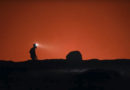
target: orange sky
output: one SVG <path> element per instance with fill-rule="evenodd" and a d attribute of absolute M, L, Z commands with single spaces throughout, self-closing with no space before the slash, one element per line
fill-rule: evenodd
<path fill-rule="evenodd" d="M 82 54 L 84 59 L 90 59 L 94 58 L 103 59 L 129 58 L 130 58 L 130 2 L 128 1 L 73 1 L 75 0 L 69 1 L 62 1 L 58 0 L 52 1 L 28 1 L 6 1 L 0 2 L 0 55 L 0 59 L 16 61 L 24 61 L 30 59 L 29 50 L 34 42 L 37 42 L 41 45 L 37 49 L 37 54 L 39 59 L 65 58 L 67 53 L 74 50 L 79 50 Z"/>

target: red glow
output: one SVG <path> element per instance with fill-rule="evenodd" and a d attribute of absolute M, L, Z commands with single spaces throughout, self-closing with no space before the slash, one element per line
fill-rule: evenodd
<path fill-rule="evenodd" d="M 130 47 L 129 49 L 130 43 L 130 19 L 129 15 L 130 7 L 130 2 L 96 2 L 98 1 L 92 2 L 65 2 L 55 1 L 57 2 L 52 1 L 48 2 L 27 2 L 0 2 L 0 12 L 1 10 L 0 19 L 0 39 L 1 43 L 0 48 L 0 59 L 8 60 L 21 61 L 25 60 L 30 59 L 29 54 L 29 50 L 34 42 L 38 42 L 42 47 L 37 48 L 37 54 L 40 59 L 63 58 L 65 58 L 66 54 L 73 50 L 80 50 L 83 56 L 83 59 L 97 58 L 102 59 L 128 58 L 130 58 Z"/>

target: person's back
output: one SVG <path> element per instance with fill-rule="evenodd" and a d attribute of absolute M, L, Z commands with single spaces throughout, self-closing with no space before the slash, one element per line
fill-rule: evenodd
<path fill-rule="evenodd" d="M 35 43 L 34 45 L 33 43 L 33 46 L 30 50 L 30 56 L 32 59 L 33 60 L 37 60 L 37 58 L 35 50 L 37 48 Z"/>

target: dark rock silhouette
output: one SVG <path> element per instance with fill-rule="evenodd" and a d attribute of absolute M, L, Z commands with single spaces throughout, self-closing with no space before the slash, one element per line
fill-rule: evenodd
<path fill-rule="evenodd" d="M 23 62 L 2 61 L 0 61 L 0 90 L 130 90 L 130 84 L 129 86 L 130 78 L 130 59 L 126 59 L 108 60 L 100 60 L 96 59 L 86 60 L 82 60 L 82 56 L 80 52 L 78 51 L 73 51 L 69 53 L 66 57 L 66 59 L 58 59 L 40 60 L 36 60 L 35 45 L 30 53 L 32 58 L 31 62 L 30 60 Z M 34 52 L 33 50 L 34 47 Z"/>
<path fill-rule="evenodd" d="M 34 62 L 34 61 L 19 62 L 1 61 L 0 62 L 0 90 L 130 90 L 129 82 L 130 80 L 130 72 L 129 67 L 130 69 L 130 60 L 120 59 L 122 60 L 106 60 L 108 61 L 102 60 L 94 60 L 82 61 L 82 64 L 78 65 L 80 66 L 80 68 L 76 66 L 73 67 L 73 64 L 69 64 L 63 59 L 53 59 L 51 60 L 42 60 Z"/>
<path fill-rule="evenodd" d="M 82 62 L 82 56 L 80 52 L 78 51 L 73 51 L 69 53 L 66 57 L 66 59 L 69 63 L 78 64 L 81 62 Z"/>
<path fill-rule="evenodd" d="M 37 57 L 35 49 L 37 48 L 36 44 L 33 44 L 33 46 L 30 50 L 30 57 L 31 57 L 33 61 L 37 60 Z"/>
<path fill-rule="evenodd" d="M 77 87 L 74 89 L 73 90 L 75 90 L 77 88 L 79 88 L 81 90 L 106 90 L 104 86 L 105 86 L 111 82 L 115 80 L 117 80 L 121 79 L 120 73 L 119 73 L 116 71 L 109 70 L 99 69 L 91 69 L 93 70 L 89 70 L 82 73 L 78 75 L 77 76 L 75 82 L 76 84 L 77 82 Z"/>

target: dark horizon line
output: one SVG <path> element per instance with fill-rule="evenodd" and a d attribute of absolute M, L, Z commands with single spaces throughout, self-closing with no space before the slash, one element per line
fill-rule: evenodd
<path fill-rule="evenodd" d="M 8 60 L 4 60 L 0 59 L 0 62 L 25 62 L 32 61 L 33 62 L 38 61 L 36 62 L 41 61 L 60 61 L 58 60 L 66 61 L 68 59 L 40 59 L 33 61 L 31 59 L 23 60 L 25 61 L 20 61 Z M 125 59 L 121 58 L 123 59 L 120 59 L 116 58 L 118 59 L 98 59 L 94 58 L 92 59 L 84 59 L 81 61 L 125 61 L 123 60 L 128 61 L 130 61 L 130 59 L 123 58 Z"/>

